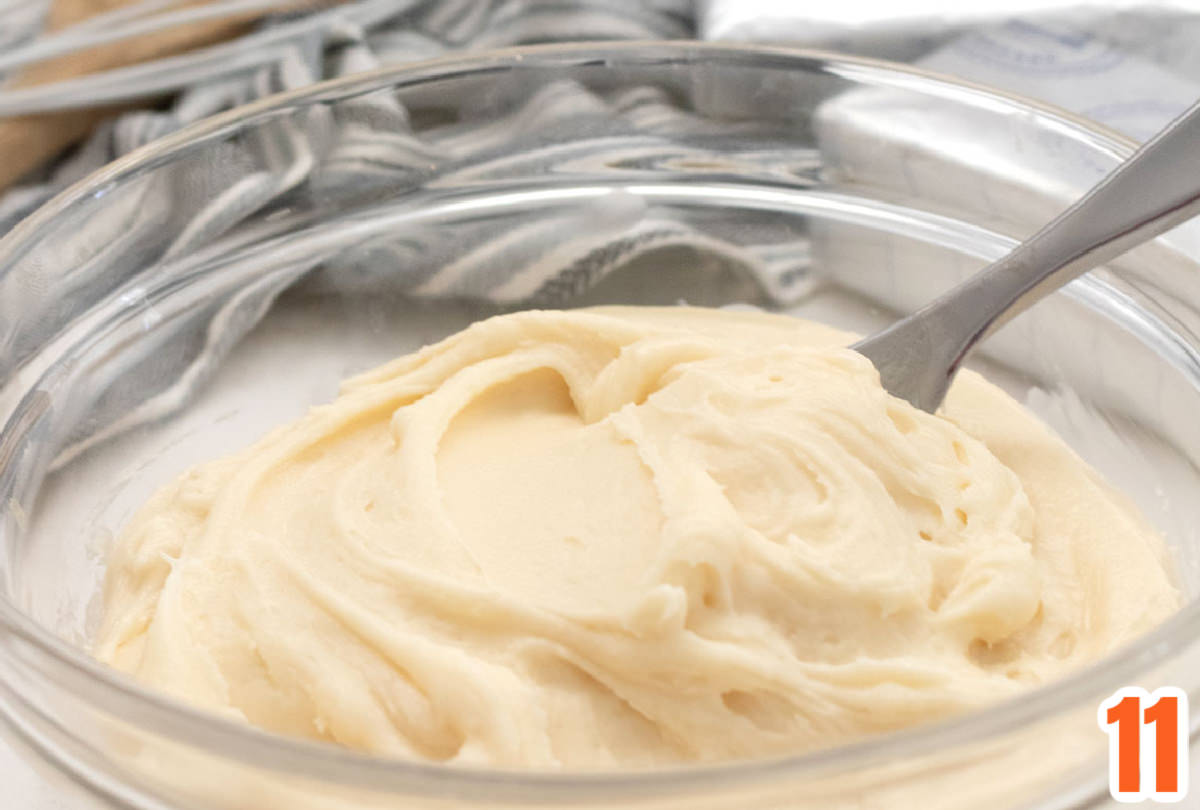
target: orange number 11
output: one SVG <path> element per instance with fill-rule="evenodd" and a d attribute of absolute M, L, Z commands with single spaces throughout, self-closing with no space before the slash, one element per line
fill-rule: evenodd
<path fill-rule="evenodd" d="M 1110 793 L 1119 802 L 1138 802 L 1150 799 L 1160 802 L 1174 802 L 1182 800 L 1187 792 L 1188 770 L 1188 717 L 1186 692 L 1172 687 L 1161 688 L 1151 694 L 1138 687 L 1127 687 L 1119 690 L 1101 705 L 1098 716 L 1100 726 L 1110 737 L 1109 775 Z M 1154 725 L 1154 735 L 1143 735 L 1142 727 Z M 1143 761 L 1153 763 L 1152 769 L 1142 769 Z"/>

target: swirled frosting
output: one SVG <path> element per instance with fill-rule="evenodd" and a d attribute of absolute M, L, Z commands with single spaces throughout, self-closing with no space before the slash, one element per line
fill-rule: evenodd
<path fill-rule="evenodd" d="M 1179 604 L 1157 535 L 1066 446 L 1011 398 L 976 374 L 963 372 L 938 416 L 922 412 L 884 392 L 871 363 L 844 346 L 849 335 L 782 315 L 682 308 L 533 311 L 497 317 L 348 381 L 339 397 L 232 457 L 199 466 L 156 494 L 128 526 L 111 556 L 97 657 L 174 696 L 265 728 L 399 757 L 539 768 L 630 767 L 801 752 L 977 708 L 1093 660 L 1168 616 Z"/>

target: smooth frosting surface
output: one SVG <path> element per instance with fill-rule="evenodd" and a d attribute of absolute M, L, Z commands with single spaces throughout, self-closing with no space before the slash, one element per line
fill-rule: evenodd
<path fill-rule="evenodd" d="M 612 768 L 802 752 L 980 707 L 1091 661 L 1163 619 L 1179 605 L 1159 538 L 1120 496 L 1014 400 L 974 373 L 961 373 L 941 414 L 930 416 L 885 393 L 870 362 L 843 346 L 848 334 L 785 316 L 679 307 L 533 311 L 494 318 L 346 382 L 341 396 L 231 457 L 199 466 L 156 494 L 127 527 L 111 554 L 97 657 L 180 699 L 269 729 L 401 757 L 532 768 Z"/>

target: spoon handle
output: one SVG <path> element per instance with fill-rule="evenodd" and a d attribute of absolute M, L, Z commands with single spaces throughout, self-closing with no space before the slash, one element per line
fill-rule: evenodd
<path fill-rule="evenodd" d="M 1154 137 L 1099 184 L 1019 247 L 907 318 L 853 346 L 875 363 L 888 390 L 931 412 L 941 401 L 957 368 L 974 344 L 1051 292 L 1084 273 L 1200 213 L 1200 106 L 1199 102 Z"/>

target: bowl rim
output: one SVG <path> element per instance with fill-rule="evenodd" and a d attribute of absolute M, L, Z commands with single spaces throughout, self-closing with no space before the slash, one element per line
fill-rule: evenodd
<path fill-rule="evenodd" d="M 34 667 L 98 708 L 135 727 L 222 758 L 237 757 L 243 764 L 371 790 L 414 796 L 572 802 L 619 797 L 631 799 L 740 787 L 772 780 L 856 769 L 882 762 L 899 753 L 911 758 L 984 741 L 1079 707 L 1080 699 L 1098 699 L 1200 640 L 1200 599 L 1192 599 L 1160 626 L 1092 664 L 1061 679 L 984 708 L 936 722 L 806 754 L 645 770 L 552 772 L 487 768 L 373 756 L 331 744 L 288 737 L 226 719 L 141 687 L 132 678 L 106 666 L 41 626 L 5 596 L 0 597 L 0 632 L 24 642 L 35 654 Z M 65 211 L 84 198 L 103 196 L 124 180 L 164 164 L 287 109 L 338 100 L 373 91 L 518 69 L 542 70 L 600 64 L 686 65 L 717 60 L 728 66 L 794 68 L 830 73 L 856 83 L 892 87 L 1036 117 L 1047 126 L 1067 132 L 1118 159 L 1133 152 L 1138 143 L 1104 126 L 1054 106 L 972 82 L 898 63 L 807 48 L 684 40 L 639 40 L 561 43 L 507 48 L 439 57 L 362 72 L 270 96 L 202 120 L 130 152 L 58 193 L 0 239 L 0 269 L 18 261 Z M 0 701 L 0 715 L 17 715 L 9 701 Z"/>

